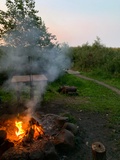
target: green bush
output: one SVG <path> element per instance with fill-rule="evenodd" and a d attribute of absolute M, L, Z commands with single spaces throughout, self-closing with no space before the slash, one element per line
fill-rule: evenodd
<path fill-rule="evenodd" d="M 73 57 L 73 69 L 81 71 L 93 71 L 97 69 L 101 70 L 101 72 L 105 72 L 105 74 L 110 74 L 114 76 L 115 75 L 119 76 L 120 74 L 120 48 L 108 48 L 101 44 L 99 39 L 97 39 L 91 46 L 87 43 L 81 46 L 76 47 L 72 47 L 71 49 Z"/>

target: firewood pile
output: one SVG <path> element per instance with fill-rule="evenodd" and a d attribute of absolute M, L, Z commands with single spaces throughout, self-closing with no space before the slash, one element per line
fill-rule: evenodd
<path fill-rule="evenodd" d="M 78 87 L 72 86 L 61 86 L 60 88 L 59 86 L 58 92 L 61 93 L 71 95 L 78 95 L 77 88 Z"/>
<path fill-rule="evenodd" d="M 60 159 L 59 152 L 60 151 L 67 152 L 67 151 L 75 148 L 75 137 L 78 132 L 78 126 L 72 123 L 70 123 L 68 117 L 63 117 L 53 114 L 45 114 L 47 115 L 43 115 L 39 118 L 33 118 L 33 117 L 29 120 L 29 124 L 24 135 L 22 139 L 18 140 L 17 143 L 13 142 L 11 142 L 11 140 L 7 138 L 7 131 L 1 129 L 0 132 L 0 160 L 16 160 L 20 159 L 25 160 L 58 160 Z M 39 128 L 40 128 L 40 132 L 38 128 L 37 132 L 37 136 L 35 136 L 35 126 Z"/>

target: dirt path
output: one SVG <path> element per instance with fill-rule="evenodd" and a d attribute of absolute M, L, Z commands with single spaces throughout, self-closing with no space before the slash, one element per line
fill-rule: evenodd
<path fill-rule="evenodd" d="M 90 78 L 82 75 L 77 71 L 69 70 L 67 70 L 67 73 L 71 74 L 76 75 L 76 76 L 86 80 L 92 81 L 107 88 L 110 89 L 115 92 L 119 95 L 120 95 L 120 90 L 103 82 Z"/>

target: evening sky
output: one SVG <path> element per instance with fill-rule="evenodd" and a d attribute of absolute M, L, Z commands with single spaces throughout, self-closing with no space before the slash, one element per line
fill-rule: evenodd
<path fill-rule="evenodd" d="M 36 7 L 35 8 L 39 11 L 39 15 L 45 23 L 45 24 L 48 29 L 48 31 L 55 35 L 56 35 L 58 42 L 63 43 L 63 42 L 67 43 L 71 46 L 79 46 L 87 42 L 91 45 L 98 36 L 101 40 L 101 44 L 102 43 L 109 47 L 120 47 L 120 0 L 35 0 Z M 5 0 L 0 0 L 0 8 L 1 10 L 5 10 Z"/>

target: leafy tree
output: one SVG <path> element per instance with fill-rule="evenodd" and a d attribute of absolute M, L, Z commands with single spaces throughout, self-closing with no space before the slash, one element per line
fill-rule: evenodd
<path fill-rule="evenodd" d="M 24 47 L 26 46 L 33 45 L 31 46 L 37 45 L 41 47 L 53 47 L 56 43 L 56 37 L 50 33 L 48 33 L 47 29 L 44 23 L 41 18 L 42 17 L 37 16 L 38 11 L 35 10 L 35 4 L 34 0 L 6 0 L 6 4 L 7 8 L 8 8 L 6 12 L 0 10 L 0 24 L 1 26 L 0 30 L 0 34 L 4 39 L 9 45 L 17 47 L 20 46 Z"/>
<path fill-rule="evenodd" d="M 37 16 L 38 11 L 35 10 L 35 4 L 34 0 L 6 0 L 6 5 L 8 9 L 6 12 L 2 11 L 0 11 L 0 23 L 2 27 L 1 28 L 1 35 L 7 45 L 5 51 L 7 54 L 3 57 L 1 62 L 2 66 L 1 68 L 4 69 L 9 68 L 10 74 L 39 74 L 44 72 L 49 78 L 50 76 L 50 81 L 54 80 L 63 70 L 63 69 L 68 68 L 70 64 L 70 60 L 68 56 L 68 50 L 67 52 L 68 45 L 60 45 L 56 40 L 56 36 L 55 36 L 48 32 L 48 31 L 44 23 L 41 18 L 42 17 Z"/>

